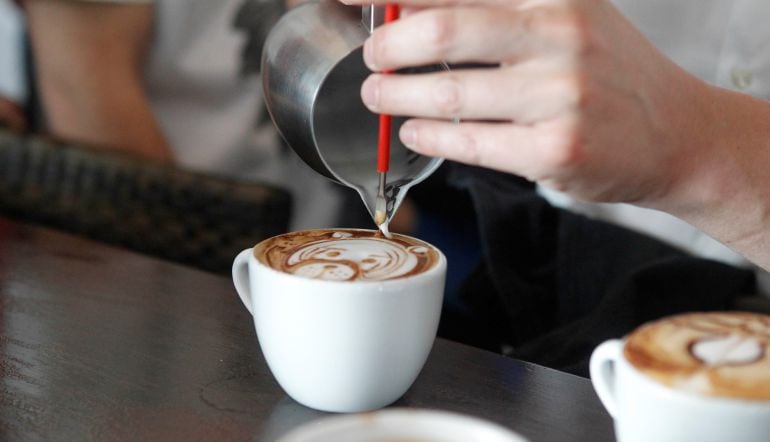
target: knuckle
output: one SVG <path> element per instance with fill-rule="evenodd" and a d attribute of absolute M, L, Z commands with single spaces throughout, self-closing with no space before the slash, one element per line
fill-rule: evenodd
<path fill-rule="evenodd" d="M 591 96 L 589 84 L 589 78 L 583 73 L 578 71 L 570 73 L 564 76 L 560 82 L 559 93 L 566 98 L 568 107 L 577 110 L 585 110 L 589 105 Z"/>
<path fill-rule="evenodd" d="M 428 39 L 428 43 L 432 45 L 439 56 L 443 58 L 447 58 L 447 56 L 456 43 L 458 28 L 458 19 L 455 14 L 447 11 L 441 11 L 429 16 L 428 22 L 426 28 Z"/>
<path fill-rule="evenodd" d="M 464 107 L 464 97 L 462 84 L 458 77 L 450 74 L 436 83 L 435 95 L 435 99 L 440 115 L 449 118 L 457 117 L 461 115 Z"/>
<path fill-rule="evenodd" d="M 575 53 L 579 55 L 592 51 L 594 47 L 594 34 L 583 7 L 572 5 L 554 6 L 534 8 L 521 17 L 520 31 L 529 34 L 543 35 L 555 41 L 559 41 L 572 48 Z"/>
<path fill-rule="evenodd" d="M 569 9 L 561 14 L 559 19 L 561 28 L 571 36 L 581 39 L 586 36 L 589 29 L 583 14 L 579 11 L 575 9 Z"/>
<path fill-rule="evenodd" d="M 526 34 L 537 32 L 544 27 L 546 27 L 551 15 L 549 9 L 541 7 L 537 8 L 534 8 L 519 16 L 519 25 L 518 23 L 519 33 Z"/>
<path fill-rule="evenodd" d="M 593 52 L 596 46 L 592 28 L 588 22 L 585 14 L 575 9 L 570 9 L 560 16 L 558 28 L 566 40 L 572 43 L 576 54 L 585 56 Z"/>
<path fill-rule="evenodd" d="M 457 145 L 460 155 L 464 162 L 471 164 L 484 165 L 480 147 L 478 141 L 474 135 L 473 132 L 467 129 L 461 129 L 458 134 L 457 141 Z"/>
<path fill-rule="evenodd" d="M 550 31 L 557 29 L 564 30 L 576 30 L 582 26 L 582 15 L 575 11 L 569 7 L 549 5 L 550 6 L 542 6 L 529 9 L 524 13 L 520 15 L 520 20 L 519 27 L 521 31 L 531 33 L 540 33 Z"/>
<path fill-rule="evenodd" d="M 553 171 L 557 171 L 577 168 L 582 162 L 585 155 L 584 143 L 582 142 L 579 130 L 575 127 L 570 125 L 559 130 L 554 130 L 549 138 L 540 147 L 541 159 L 545 168 Z"/>
<path fill-rule="evenodd" d="M 372 47 L 371 56 L 373 57 L 373 61 L 377 66 L 381 66 L 386 63 L 387 59 L 387 53 L 388 51 L 386 41 L 387 37 L 386 30 L 380 30 L 374 33 L 371 40 Z"/>

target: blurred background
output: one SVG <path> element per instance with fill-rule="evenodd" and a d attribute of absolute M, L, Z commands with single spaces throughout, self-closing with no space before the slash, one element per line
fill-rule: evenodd
<path fill-rule="evenodd" d="M 356 193 L 315 173 L 282 141 L 264 108 L 259 70 L 262 47 L 269 29 L 294 2 L 279 0 L 0 0 L 0 215 L 39 223 L 206 270 L 227 274 L 234 255 L 262 239 L 289 230 L 330 227 L 375 227 Z M 473 205 L 466 191 L 450 185 L 448 163 L 425 182 L 413 188 L 390 229 L 425 239 L 441 248 L 449 257 L 448 299 L 480 258 Z"/>

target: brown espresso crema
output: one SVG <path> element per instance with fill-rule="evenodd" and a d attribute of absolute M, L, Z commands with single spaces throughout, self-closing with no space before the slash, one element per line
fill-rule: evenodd
<path fill-rule="evenodd" d="M 709 395 L 754 400 L 770 400 L 770 316 L 743 312 L 720 312 L 716 313 L 690 313 L 666 318 L 641 326 L 629 336 L 624 347 L 624 355 L 633 366 L 650 377 L 670 387 Z"/>
<path fill-rule="evenodd" d="M 440 254 L 433 246 L 410 237 L 394 234 L 392 239 L 385 238 L 379 231 L 348 229 L 319 229 L 286 233 L 263 241 L 254 248 L 254 255 L 262 263 L 277 270 L 287 273 L 314 279 L 341 281 L 382 281 L 408 277 L 425 272 L 432 268 L 439 262 Z"/>

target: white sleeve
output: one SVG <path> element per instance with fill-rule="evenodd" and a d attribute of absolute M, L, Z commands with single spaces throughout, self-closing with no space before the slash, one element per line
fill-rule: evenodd
<path fill-rule="evenodd" d="M 27 91 L 26 77 L 24 73 L 23 52 L 23 22 L 21 14 L 17 7 L 9 0 L 0 0 L 0 95 L 21 104 L 26 101 Z"/>

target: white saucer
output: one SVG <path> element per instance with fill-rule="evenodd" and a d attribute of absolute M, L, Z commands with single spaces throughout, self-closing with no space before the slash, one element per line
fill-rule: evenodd
<path fill-rule="evenodd" d="M 497 424 L 478 418 L 452 412 L 405 408 L 392 408 L 369 413 L 329 416 L 307 423 L 293 430 L 280 439 L 279 442 L 461 442 L 526 442 L 525 438 Z"/>

